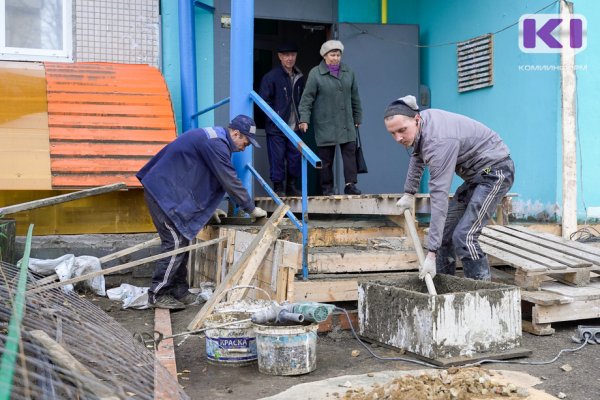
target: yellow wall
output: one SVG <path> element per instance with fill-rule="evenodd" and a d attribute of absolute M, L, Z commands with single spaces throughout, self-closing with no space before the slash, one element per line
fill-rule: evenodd
<path fill-rule="evenodd" d="M 56 205 L 31 210 L 5 216 L 5 218 L 17 219 L 17 235 L 25 235 L 30 223 L 34 224 L 34 235 L 109 233 L 127 233 L 156 232 L 143 198 L 143 190 L 139 189 L 129 189 L 131 190 L 114 192 L 67 202 Z M 0 191 L 0 206 L 15 205 L 39 199 L 51 197 L 70 192 L 68 191 L 6 191 Z"/>

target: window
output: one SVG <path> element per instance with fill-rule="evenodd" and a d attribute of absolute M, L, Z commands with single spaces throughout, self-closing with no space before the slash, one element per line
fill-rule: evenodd
<path fill-rule="evenodd" d="M 70 61 L 72 57 L 72 0 L 0 0 L 0 59 L 9 60 L 55 61 Z"/>

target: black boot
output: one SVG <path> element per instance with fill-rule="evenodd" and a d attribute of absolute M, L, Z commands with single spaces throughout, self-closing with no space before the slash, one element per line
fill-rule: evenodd
<path fill-rule="evenodd" d="M 282 197 L 286 196 L 285 195 L 284 187 L 282 182 L 273 182 L 273 190 L 277 196 Z"/>
<path fill-rule="evenodd" d="M 296 186 L 296 178 L 292 177 L 288 177 L 286 185 L 286 195 L 289 196 L 293 196 L 297 197 L 302 196 L 302 192 Z"/>
<path fill-rule="evenodd" d="M 462 260 L 464 276 L 471 279 L 478 280 L 487 281 L 491 281 L 491 274 L 487 258 L 488 257 L 484 256 L 477 260 Z"/>
<path fill-rule="evenodd" d="M 354 183 L 347 183 L 344 189 L 344 193 L 348 195 L 360 195 L 362 192 L 358 189 Z"/>

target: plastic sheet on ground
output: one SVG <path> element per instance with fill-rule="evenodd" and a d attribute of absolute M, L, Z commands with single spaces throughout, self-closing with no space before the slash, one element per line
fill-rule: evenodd
<path fill-rule="evenodd" d="M 40 259 L 30 258 L 28 268 L 32 271 L 41 275 L 48 276 L 56 273 L 61 282 L 70 279 L 75 278 L 93 272 L 102 270 L 100 261 L 97 257 L 89 256 L 79 256 L 77 257 L 72 254 L 67 254 L 55 259 Z M 106 294 L 105 287 L 105 280 L 103 274 L 84 281 L 86 285 L 90 287 L 96 294 L 103 296 Z M 62 286 L 62 290 L 66 293 L 74 290 L 73 284 Z"/>
<path fill-rule="evenodd" d="M 123 301 L 122 309 L 130 308 L 135 309 L 144 309 L 148 308 L 148 287 L 138 287 L 124 283 L 119 287 L 107 290 L 106 293 L 110 300 Z"/>

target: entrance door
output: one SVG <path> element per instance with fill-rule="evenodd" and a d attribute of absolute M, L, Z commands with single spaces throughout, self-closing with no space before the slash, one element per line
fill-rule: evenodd
<path fill-rule="evenodd" d="M 339 24 L 339 37 L 344 45 L 343 61 L 356 73 L 363 112 L 363 122 L 360 131 L 364 154 L 370 173 L 359 175 L 358 186 L 364 194 L 393 193 L 402 192 L 408 166 L 409 155 L 403 146 L 396 144 L 385 129 L 383 118 L 385 107 L 393 100 L 406 95 L 411 94 L 418 98 L 420 78 L 419 72 L 418 25 Z M 337 175 L 338 187 L 343 187 L 343 171 L 340 157 L 336 157 L 338 166 Z"/>

